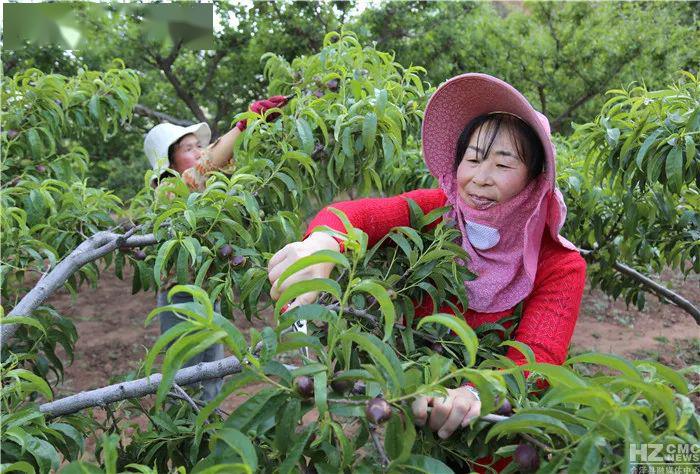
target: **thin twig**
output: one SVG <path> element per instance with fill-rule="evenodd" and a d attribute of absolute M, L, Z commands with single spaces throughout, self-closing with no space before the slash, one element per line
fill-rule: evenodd
<path fill-rule="evenodd" d="M 362 319 L 370 323 L 375 327 L 380 327 L 380 324 L 376 317 L 370 313 L 366 311 L 350 307 L 344 307 L 343 312 Z M 418 337 L 432 343 L 437 341 L 437 338 L 426 333 L 412 329 L 413 334 Z M 326 308 L 332 311 L 339 311 L 340 307 L 339 302 L 331 305 L 325 305 Z M 401 330 L 405 330 L 407 327 L 399 323 L 394 323 L 393 328 Z"/>
<path fill-rule="evenodd" d="M 372 439 L 372 441 L 380 457 L 380 461 L 382 466 L 382 470 L 385 470 L 389 463 L 390 462 L 376 432 L 376 425 L 369 423 L 369 433 Z"/>
<path fill-rule="evenodd" d="M 197 413 L 201 412 L 199 407 L 194 401 L 187 393 L 184 389 L 177 384 L 173 382 L 173 387 L 178 394 L 185 400 L 187 401 L 195 412 Z"/>

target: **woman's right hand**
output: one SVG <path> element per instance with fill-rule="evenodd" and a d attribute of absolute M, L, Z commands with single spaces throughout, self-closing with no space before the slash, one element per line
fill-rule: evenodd
<path fill-rule="evenodd" d="M 303 241 L 288 244 L 272 256 L 268 264 L 268 278 L 272 286 L 270 293 L 271 298 L 276 301 L 287 288 L 297 282 L 318 278 L 328 278 L 335 266 L 331 263 L 321 263 L 312 265 L 291 275 L 278 287 L 278 279 L 287 268 L 300 259 L 321 250 L 328 250 L 339 251 L 340 247 L 337 241 L 329 235 L 322 232 L 314 232 Z M 311 292 L 300 295 L 289 304 L 288 310 L 297 306 L 314 303 L 318 296 L 318 292 Z"/>

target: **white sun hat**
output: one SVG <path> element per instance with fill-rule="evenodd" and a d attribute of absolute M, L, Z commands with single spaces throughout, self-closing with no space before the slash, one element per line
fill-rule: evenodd
<path fill-rule="evenodd" d="M 153 127 L 147 134 L 144 140 L 144 152 L 153 170 L 164 170 L 169 167 L 168 156 L 168 148 L 179 139 L 184 136 L 191 133 L 195 135 L 203 148 L 209 144 L 211 137 L 211 131 L 207 122 L 202 122 L 188 127 L 184 127 L 168 123 L 162 123 Z"/>

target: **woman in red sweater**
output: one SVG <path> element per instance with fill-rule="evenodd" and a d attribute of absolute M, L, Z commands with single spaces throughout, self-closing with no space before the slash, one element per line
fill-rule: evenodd
<path fill-rule="evenodd" d="M 566 213 L 566 207 L 555 180 L 555 152 L 547 119 L 533 108 L 522 94 L 505 82 L 485 74 L 464 74 L 451 79 L 439 87 L 427 104 L 422 129 L 423 155 L 428 168 L 438 181 L 441 188 L 416 190 L 388 198 L 374 198 L 336 203 L 331 206 L 343 211 L 353 225 L 367 232 L 371 246 L 388 233 L 393 227 L 410 225 L 409 208 L 405 198 L 412 198 L 426 213 L 445 204 L 453 207 L 446 217 L 454 219 L 462 232 L 462 246 L 470 255 L 469 269 L 478 275 L 475 280 L 464 282 L 469 298 L 469 307 L 462 314 L 472 328 L 509 316 L 518 303 L 523 302 L 522 316 L 515 333 L 515 339 L 530 346 L 538 362 L 560 364 L 564 362 L 577 318 L 585 281 L 585 262 L 574 245 L 559 235 Z M 329 277 L 332 264 L 318 264 L 294 275 L 278 287 L 277 280 L 284 270 L 298 259 L 322 249 L 342 250 L 342 242 L 314 229 L 322 224 L 344 232 L 344 226 L 332 212 L 324 209 L 311 221 L 303 241 L 289 244 L 272 256 L 268 266 L 272 298 L 276 300 L 289 285 L 305 279 Z M 443 439 L 479 416 L 481 405 L 475 388 L 465 386 L 448 390 L 448 397 L 421 397 L 414 402 L 413 410 L 417 424 L 426 424 Z M 297 298 L 289 307 L 314 302 L 318 294 L 310 293 Z M 433 304 L 427 297 L 416 312 L 416 316 L 430 314 Z M 511 347 L 506 355 L 520 365 L 526 359 Z M 440 312 L 453 312 L 445 305 Z"/>

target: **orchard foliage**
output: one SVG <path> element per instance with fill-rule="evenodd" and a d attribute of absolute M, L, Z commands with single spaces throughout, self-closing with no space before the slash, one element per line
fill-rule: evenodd
<path fill-rule="evenodd" d="M 595 250 L 597 264 L 589 266 L 588 274 L 591 281 L 615 297 L 623 293 L 627 304 L 636 303 L 641 309 L 644 305 L 644 293 L 637 285 L 620 279 L 611 270 L 611 263 L 620 260 L 632 265 L 643 273 L 660 272 L 665 268 L 672 268 L 685 274 L 700 273 L 700 160 L 696 151 L 696 142 L 700 134 L 700 83 L 697 76 L 685 73 L 676 84 L 666 89 L 650 91 L 641 85 L 609 91 L 610 98 L 595 121 L 577 126 L 568 143 L 561 142 L 559 179 L 568 196 L 569 214 L 565 228 L 567 235 L 581 246 Z"/>
<path fill-rule="evenodd" d="M 230 120 L 248 119 L 248 127 L 236 144 L 234 174 L 214 173 L 203 193 L 189 191 L 178 177 L 166 178 L 156 190 L 150 187 L 152 172 L 144 175 L 144 187 L 125 213 L 141 233 L 153 233 L 157 244 L 138 251 L 124 249 L 104 260 L 121 277 L 125 264 L 134 267 L 133 291 L 160 289 L 166 280 L 178 283 L 169 293 L 188 292 L 194 300 L 153 310 L 147 323 L 168 309 L 179 314 L 183 321 L 159 337 L 144 360 L 142 372 L 164 374 L 152 408 L 136 400 L 125 400 L 107 409 L 110 416 L 104 424 L 78 414 L 49 420 L 36 405 L 51 398 L 64 361 L 55 356 L 56 344 L 64 345 L 69 356 L 76 334 L 71 324 L 44 306 L 36 314 L 3 319 L 23 325 L 18 337 L 2 349 L 2 471 L 49 472 L 65 459 L 61 472 L 309 472 L 450 472 L 491 453 L 501 457 L 528 450 L 544 471 L 596 472 L 603 469 L 628 471 L 630 443 L 699 443 L 700 419 L 690 399 L 699 389 L 688 380 L 698 367 L 675 371 L 653 361 L 630 361 L 614 355 L 591 353 L 570 357 L 561 367 L 537 362 L 530 348 L 512 339 L 519 320 L 519 311 L 493 324 L 471 329 L 462 318 L 436 311 L 455 300 L 468 307 L 463 281 L 474 276 L 458 261 L 467 259 L 453 222 L 439 219 L 447 209 L 438 209 L 426 215 L 411 201 L 411 227 L 396 228 L 374 245 L 339 212 L 346 231 L 322 230 L 344 240 L 344 253 L 322 251 L 296 262 L 280 278 L 322 261 L 336 264 L 330 278 L 294 283 L 274 303 L 268 300 L 267 260 L 282 245 L 299 238 L 305 216 L 344 194 L 390 194 L 433 183 L 420 161 L 418 139 L 422 112 L 432 90 L 424 80 L 424 69 L 397 64 L 393 55 L 360 44 L 353 33 L 327 33 L 320 53 L 288 61 L 272 54 L 262 58 L 271 92 L 294 95 L 288 107 L 265 112 L 283 114 L 276 122 L 247 111 Z M 61 183 L 81 182 L 85 155 L 65 155 L 57 148 L 55 162 L 67 161 L 71 175 L 38 192 L 64 168 L 50 169 L 49 179 L 39 179 L 22 153 L 31 153 L 31 140 L 18 135 L 14 149 L 25 176 L 11 187 L 3 187 L 3 229 L 21 223 L 6 255 L 26 255 L 6 270 L 14 279 L 3 279 L 4 302 L 22 296 L 22 271 L 45 271 L 44 263 L 65 257 L 83 234 L 114 226 L 110 212 L 121 212 L 117 198 L 69 200 Z M 636 134 L 625 150 L 638 156 L 648 136 L 663 128 L 650 152 L 666 158 L 679 143 L 685 145 L 679 192 L 668 179 L 644 183 L 638 192 L 663 191 L 676 195 L 697 186 L 686 178 L 687 138 L 694 135 L 692 113 L 683 112 L 683 91 L 677 101 L 638 103 L 636 93 L 630 93 L 626 119 L 607 107 L 601 119 L 581 130 L 590 167 L 562 166 L 569 201 L 601 172 L 609 176 L 611 200 L 620 194 L 630 161 L 619 151 L 604 153 Z M 414 425 L 410 404 L 418 395 L 444 393 L 469 379 L 480 390 L 483 416 L 447 440 Z M 241 362 L 241 370 L 226 381 L 221 395 L 208 404 L 198 403 L 173 383 L 176 372 L 190 356 L 220 342 Z M 118 103 L 120 92 L 130 101 L 139 89 L 129 70 L 111 73 L 125 84 L 89 77 L 102 90 L 69 107 L 98 123 L 128 118 L 133 102 Z M 244 335 L 232 317 L 236 308 L 252 319 L 272 305 L 272 324 Z M 96 430 L 105 432 L 96 451 L 99 467 L 81 458 L 86 434 Z M 318 302 L 284 311 L 286 303 L 311 290 L 322 292 Z M 436 314 L 415 320 L 414 302 L 431 297 Z M 220 410 L 226 396 L 243 392 L 249 397 L 230 414 Z M 514 346 L 528 362 L 520 367 L 504 355 Z M 145 428 L 134 423 L 126 436 L 127 419 L 141 413 L 149 420 Z M 43 220 L 29 224 L 26 219 L 45 202 Z M 572 206 L 574 218 L 584 220 L 585 204 Z M 309 321 L 307 333 L 290 330 L 297 321 Z M 82 272 L 85 277 L 97 277 L 97 263 Z M 25 98 L 29 81 L 15 85 Z M 667 120 L 661 111 L 671 110 L 680 118 Z M 637 108 L 648 114 L 638 123 Z M 492 416 L 498 410 L 510 417 L 503 419 Z"/>

